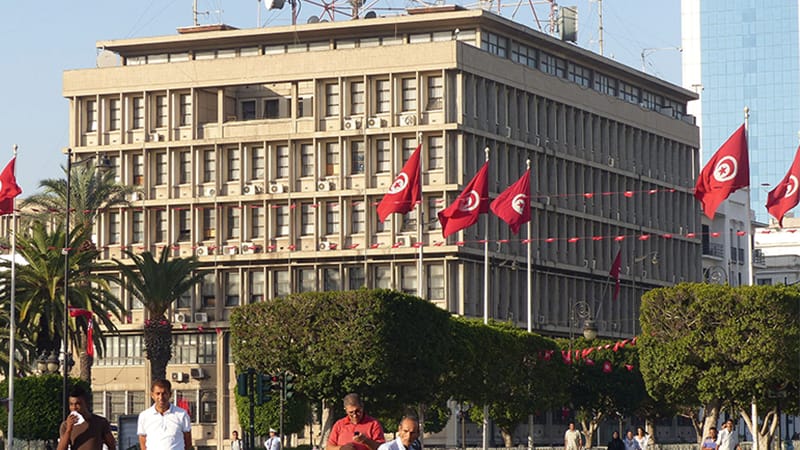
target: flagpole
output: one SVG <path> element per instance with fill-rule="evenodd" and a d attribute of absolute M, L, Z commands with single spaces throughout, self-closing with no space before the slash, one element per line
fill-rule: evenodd
<path fill-rule="evenodd" d="M 750 210 L 751 206 L 751 190 L 749 182 L 746 192 L 747 194 L 746 206 L 747 228 L 747 240 L 748 238 L 747 251 L 748 270 L 747 281 L 747 285 L 753 285 L 753 259 L 752 261 L 753 251 L 752 226 Z M 745 137 L 745 142 L 747 143 L 749 152 L 749 107 L 745 106 L 744 111 Z"/>
<path fill-rule="evenodd" d="M 527 253 L 526 257 L 527 267 L 527 328 L 528 334 L 532 332 L 533 287 L 532 264 L 532 220 L 528 220 L 527 225 L 527 245 L 526 243 Z M 528 449 L 533 450 L 534 446 L 534 418 L 533 414 L 529 414 L 528 420 L 529 424 L 529 432 Z M 526 173 L 530 170 L 531 162 L 530 157 L 526 161 Z M 530 198 L 527 198 L 525 207 L 530 209 Z"/>
<path fill-rule="evenodd" d="M 486 218 L 486 224 L 484 232 L 484 324 L 488 326 L 489 312 L 489 263 L 488 250 L 489 246 L 488 241 L 489 217 L 487 213 Z M 485 404 L 483 410 L 483 429 L 482 450 L 488 450 L 489 430 L 489 411 L 488 404 Z M 485 162 L 489 162 L 489 148 L 488 145 L 485 149 Z M 488 199 L 482 199 L 479 201 L 488 201 Z"/>
<path fill-rule="evenodd" d="M 418 182 L 420 186 L 420 196 L 419 201 L 416 206 L 417 210 L 417 242 L 418 250 L 417 273 L 417 296 L 424 299 L 423 294 L 423 241 L 423 228 L 422 191 L 421 187 L 422 183 L 422 163 L 418 164 Z M 421 151 L 422 141 L 422 132 L 418 132 L 418 145 Z"/>
<path fill-rule="evenodd" d="M 12 200 L 12 206 L 11 224 L 12 228 L 11 237 L 11 278 L 10 311 L 9 316 L 10 320 L 9 333 L 10 335 L 9 342 L 8 401 L 8 448 L 13 450 L 14 426 L 14 384 L 15 372 L 14 368 L 15 356 L 15 303 L 16 261 L 16 195 Z M 18 145 L 13 145 L 13 157 L 16 158 L 18 150 Z"/>

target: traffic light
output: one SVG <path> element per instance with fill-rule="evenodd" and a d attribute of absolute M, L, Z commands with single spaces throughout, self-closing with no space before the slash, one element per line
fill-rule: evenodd
<path fill-rule="evenodd" d="M 237 375 L 237 392 L 239 396 L 244 397 L 248 395 L 248 373 L 241 373 Z"/>
<path fill-rule="evenodd" d="M 278 375 L 274 375 L 270 377 L 270 385 L 269 389 L 275 391 L 279 392 L 282 390 L 282 386 L 281 379 Z"/>
<path fill-rule="evenodd" d="M 284 372 L 284 395 L 286 400 L 292 397 L 294 390 L 294 375 L 289 374 Z"/>
<path fill-rule="evenodd" d="M 270 375 L 259 373 L 256 377 L 256 396 L 255 400 L 257 405 L 261 405 L 270 401 L 271 399 L 270 391 L 270 387 L 269 383 L 271 379 Z"/>

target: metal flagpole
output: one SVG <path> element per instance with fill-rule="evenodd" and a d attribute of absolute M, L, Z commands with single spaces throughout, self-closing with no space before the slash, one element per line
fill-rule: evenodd
<path fill-rule="evenodd" d="M 751 286 L 753 281 L 752 268 L 752 227 L 750 217 L 750 188 L 748 183 L 747 191 L 746 210 L 746 223 L 748 240 L 747 251 L 748 267 L 747 284 Z M 752 450 L 759 450 L 758 439 L 758 422 L 757 407 L 755 401 L 755 396 L 751 403 L 751 421 L 753 425 L 753 437 Z M 749 154 L 749 138 L 748 134 L 749 126 L 749 107 L 745 106 L 744 111 L 745 142 L 748 146 L 747 150 Z"/>
<path fill-rule="evenodd" d="M 424 299 L 423 294 L 423 247 L 422 243 L 423 235 L 423 228 L 422 189 L 422 160 L 421 156 L 422 146 L 422 135 L 421 131 L 418 135 L 418 145 L 420 148 L 420 161 L 418 165 L 418 182 L 420 195 L 419 200 L 416 206 L 417 212 L 417 242 L 418 250 L 417 273 L 417 296 Z"/>
<path fill-rule="evenodd" d="M 15 358 L 15 298 L 16 266 L 16 233 L 17 229 L 16 216 L 16 195 L 12 200 L 12 211 L 11 222 L 12 226 L 11 239 L 11 282 L 10 305 L 9 347 L 8 396 L 8 448 L 13 450 L 14 426 L 14 388 L 15 370 L 14 366 Z M 15 159 L 18 151 L 16 143 L 13 147 L 13 153 Z"/>
<path fill-rule="evenodd" d="M 533 302 L 532 297 L 533 293 L 532 258 L 531 252 L 532 248 L 532 219 L 527 221 L 527 257 L 526 255 L 527 263 L 527 329 L 528 333 L 532 333 L 532 316 Z M 528 446 L 529 450 L 533 450 L 534 444 L 533 435 L 534 437 L 534 417 L 531 413 L 528 418 L 529 432 Z M 526 174 L 530 169 L 531 161 L 527 158 L 526 165 Z M 528 197 L 526 201 L 525 207 L 530 209 L 530 198 Z M 529 196 L 530 188 L 528 194 Z"/>
<path fill-rule="evenodd" d="M 489 246 L 488 241 L 489 217 L 487 213 L 486 218 L 486 224 L 484 232 L 484 324 L 488 326 L 489 312 L 489 263 L 488 250 Z M 489 410 L 488 405 L 484 405 L 483 412 L 483 427 L 482 450 L 488 450 L 489 430 L 489 416 Z M 485 161 L 489 162 L 489 148 L 488 145 L 485 149 Z M 479 201 L 488 201 L 488 199 L 482 199 Z"/>

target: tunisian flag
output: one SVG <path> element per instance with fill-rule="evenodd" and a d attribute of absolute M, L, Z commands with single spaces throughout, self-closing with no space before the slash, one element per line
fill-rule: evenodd
<path fill-rule="evenodd" d="M 455 201 L 447 208 L 438 213 L 439 220 L 442 225 L 442 233 L 445 238 L 458 231 L 466 228 L 477 222 L 479 215 L 484 213 L 488 213 L 489 208 L 488 195 L 488 162 L 486 162 Z"/>
<path fill-rule="evenodd" d="M 90 310 L 75 308 L 69 308 L 69 313 L 70 317 L 83 317 L 87 319 L 87 335 L 86 354 L 89 356 L 94 356 L 93 331 L 93 314 Z"/>
<path fill-rule="evenodd" d="M 0 215 L 10 214 L 14 212 L 14 198 L 22 192 L 21 188 L 17 185 L 15 175 L 15 163 L 16 157 L 15 155 L 0 174 Z"/>
<path fill-rule="evenodd" d="M 609 274 L 610 277 L 615 280 L 615 285 L 613 297 L 613 300 L 617 300 L 620 290 L 620 283 L 621 259 L 621 248 L 617 254 L 612 264 Z"/>
<path fill-rule="evenodd" d="M 742 125 L 718 150 L 708 162 L 699 175 L 695 189 L 695 196 L 702 204 L 704 213 L 708 218 L 713 219 L 716 209 L 730 194 L 741 188 L 749 186 L 749 164 L 747 140 L 744 125 Z"/>
<path fill-rule="evenodd" d="M 389 189 L 377 207 L 378 219 L 383 223 L 388 216 L 393 213 L 398 213 L 405 214 L 412 210 L 414 206 L 421 198 L 420 171 L 420 160 L 421 144 L 420 144 L 403 167 L 401 171 L 396 177 Z"/>
<path fill-rule="evenodd" d="M 514 234 L 518 234 L 521 225 L 531 220 L 530 197 L 530 169 L 528 169 L 519 180 L 510 186 L 497 197 L 490 205 L 491 211 L 509 225 L 511 230 Z"/>
<path fill-rule="evenodd" d="M 800 178 L 800 146 L 797 151 L 793 162 L 788 172 L 778 185 L 774 189 L 768 193 L 766 207 L 769 213 L 778 220 L 781 227 L 783 218 L 786 213 L 797 205 L 800 200 L 799 180 Z"/>

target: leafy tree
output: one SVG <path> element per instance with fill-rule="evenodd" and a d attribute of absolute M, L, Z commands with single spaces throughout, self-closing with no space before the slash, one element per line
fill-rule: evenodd
<path fill-rule="evenodd" d="M 294 395 L 284 403 L 284 413 L 283 434 L 300 433 L 303 429 L 310 412 L 309 400 L 301 395 Z M 280 419 L 280 398 L 276 391 L 270 401 L 254 407 L 255 422 L 254 426 L 255 434 L 259 436 L 267 436 L 269 428 L 279 429 Z M 247 396 L 239 396 L 237 392 L 235 400 L 241 428 L 249 432 L 250 428 L 249 411 L 250 404 Z"/>
<path fill-rule="evenodd" d="M 14 384 L 15 395 L 14 410 L 14 434 L 16 439 L 29 440 L 56 440 L 58 436 L 59 425 L 63 419 L 62 412 L 62 391 L 63 377 L 54 373 L 49 375 L 35 376 L 16 378 Z M 8 413 L 7 408 L 0 408 L 0 420 L 4 434 L 7 435 Z M 77 379 L 70 379 L 70 386 L 80 385 L 89 393 L 89 386 L 87 382 Z M 8 380 L 4 379 L 0 384 L 0 392 L 8 392 Z"/>
<path fill-rule="evenodd" d="M 29 264 L 16 266 L 16 303 L 18 307 L 17 325 L 23 342 L 28 341 L 34 346 L 26 348 L 33 353 L 26 355 L 30 362 L 38 355 L 46 352 L 59 351 L 62 345 L 65 307 L 64 288 L 65 258 L 58 249 L 63 248 L 65 241 L 63 229 L 49 231 L 41 222 L 34 222 L 29 229 L 17 236 L 17 252 Z M 94 344 L 101 355 L 104 349 L 104 334 L 117 330 L 110 317 L 122 317 L 123 307 L 110 291 L 110 285 L 117 278 L 102 270 L 109 268 L 95 262 L 98 252 L 93 246 L 80 246 L 90 233 L 78 226 L 70 233 L 69 274 L 69 295 L 68 304 L 72 307 L 94 311 L 94 321 L 102 325 L 94 327 Z M 68 322 L 70 332 L 68 338 L 72 348 L 81 348 L 83 344 L 81 337 L 87 335 L 88 322 L 83 318 L 69 318 Z M 10 286 L 10 261 L 0 261 L 0 267 L 7 268 L 0 275 L 4 286 Z M 9 302 L 10 290 L 0 290 L 4 302 Z"/>
<path fill-rule="evenodd" d="M 203 279 L 203 273 L 195 271 L 199 265 L 196 257 L 184 258 L 179 257 L 170 259 L 170 247 L 165 245 L 157 261 L 151 252 L 136 254 L 129 250 L 125 250 L 126 255 L 131 261 L 132 265 L 119 260 L 114 260 L 122 274 L 122 284 L 131 295 L 141 302 L 148 313 L 148 318 L 145 322 L 143 336 L 148 359 L 151 365 L 151 380 L 165 379 L 167 365 L 172 356 L 172 325 L 166 316 L 169 306 Z"/>
<path fill-rule="evenodd" d="M 791 398 L 798 395 L 796 376 L 799 368 L 797 358 L 786 357 L 798 353 L 800 326 L 797 319 L 800 301 L 800 291 L 782 286 L 747 286 L 734 288 L 729 286 L 684 283 L 677 286 L 650 291 L 643 298 L 641 313 L 642 330 L 640 354 L 644 377 L 648 390 L 653 397 L 677 406 L 702 406 L 706 412 L 702 434 L 697 435 L 698 443 L 717 420 L 721 408 L 740 413 L 754 436 L 758 436 L 760 447 L 769 448 L 777 425 L 777 401 L 769 395 L 779 385 Z M 752 401 L 767 411 L 760 427 L 750 422 L 749 406 Z"/>

